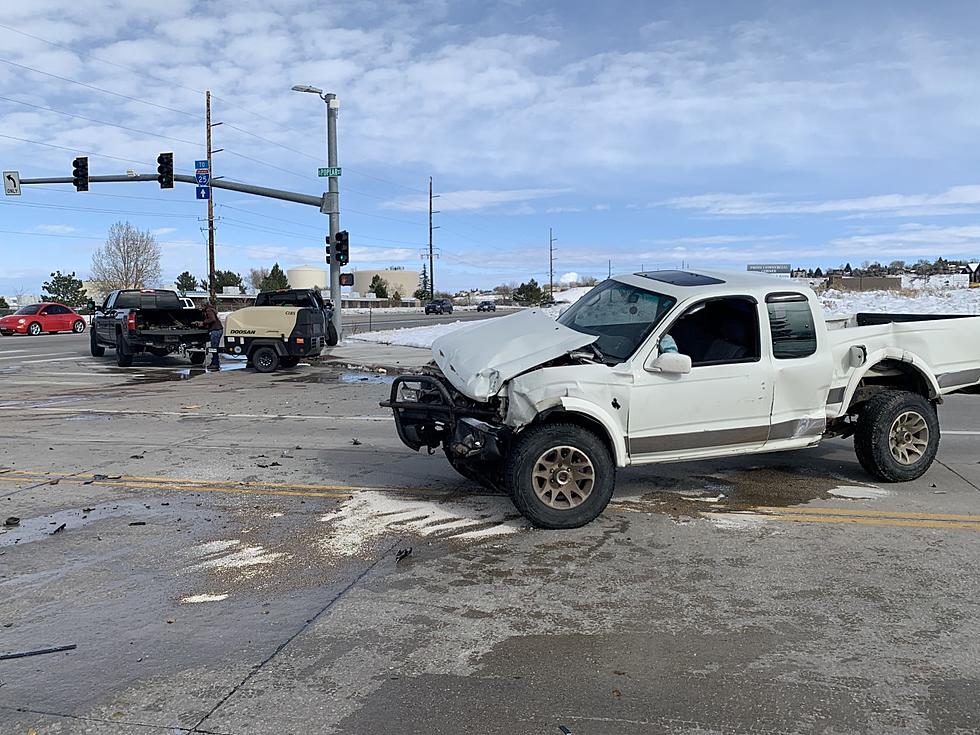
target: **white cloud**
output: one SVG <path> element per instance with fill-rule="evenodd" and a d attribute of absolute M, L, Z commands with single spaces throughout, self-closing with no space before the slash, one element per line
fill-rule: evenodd
<path fill-rule="evenodd" d="M 35 227 L 36 232 L 50 234 L 69 234 L 77 231 L 76 228 L 68 225 L 56 224 L 46 224 Z"/>
<path fill-rule="evenodd" d="M 975 184 L 952 187 L 937 194 L 895 194 L 877 195 L 857 198 L 814 201 L 787 200 L 776 195 L 763 193 L 741 194 L 716 193 L 673 198 L 659 204 L 670 208 L 697 210 L 715 216 L 742 216 L 828 214 L 910 216 L 957 214 L 970 213 L 980 206 L 980 185 Z"/>
<path fill-rule="evenodd" d="M 476 211 L 490 208 L 505 204 L 552 197 L 567 192 L 567 189 L 514 189 L 512 190 L 464 190 L 439 193 L 439 198 L 434 203 L 434 207 L 442 211 Z M 385 202 L 383 207 L 404 211 L 423 212 L 428 210 L 428 197 L 407 197 Z"/>
<path fill-rule="evenodd" d="M 150 230 L 151 234 L 157 238 L 165 236 L 172 233 L 177 232 L 177 228 L 173 227 L 161 227 Z"/>
<path fill-rule="evenodd" d="M 576 283 L 579 279 L 579 274 L 576 272 L 568 272 L 561 275 L 559 279 L 559 283 L 564 284 Z"/>

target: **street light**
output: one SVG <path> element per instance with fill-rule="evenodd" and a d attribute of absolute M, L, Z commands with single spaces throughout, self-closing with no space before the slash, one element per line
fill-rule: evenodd
<path fill-rule="evenodd" d="M 342 335 L 340 275 L 340 264 L 337 257 L 336 236 L 340 229 L 339 218 L 339 181 L 337 175 L 330 175 L 328 179 L 328 209 L 330 242 L 332 246 L 329 261 L 330 283 L 330 295 L 334 306 L 333 320 L 338 338 Z M 316 94 L 326 103 L 327 123 L 327 152 L 328 166 L 332 169 L 331 173 L 337 170 L 336 122 L 339 105 L 336 95 L 310 85 L 293 85 L 291 89 L 298 92 Z"/>

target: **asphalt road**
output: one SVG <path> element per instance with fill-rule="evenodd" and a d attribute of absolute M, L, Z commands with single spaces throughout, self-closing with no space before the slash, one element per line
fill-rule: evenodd
<path fill-rule="evenodd" d="M 528 530 L 505 497 L 486 492 L 455 475 L 442 457 L 414 454 L 398 443 L 390 418 L 376 403 L 387 393 L 386 376 L 305 367 L 265 376 L 244 369 L 209 373 L 146 363 L 120 376 L 110 362 L 77 355 L 77 336 L 0 339 L 0 359 L 30 343 L 31 359 L 3 360 L 0 377 L 0 519 L 18 515 L 21 524 L 0 534 L 0 656 L 74 644 L 73 650 L 0 661 L 0 732 L 7 733 L 339 733 L 562 733 L 616 735 L 630 733 L 967 733 L 980 729 L 980 583 L 975 572 L 980 558 L 980 397 L 953 397 L 941 410 L 944 438 L 937 463 L 920 481 L 901 485 L 874 485 L 856 464 L 850 443 L 836 439 L 812 450 L 743 459 L 622 470 L 614 501 L 600 519 L 582 530 L 560 532 Z"/>

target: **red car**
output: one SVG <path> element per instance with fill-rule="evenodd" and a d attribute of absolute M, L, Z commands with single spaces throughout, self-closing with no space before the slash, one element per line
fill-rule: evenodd
<path fill-rule="evenodd" d="M 84 332 L 86 325 L 85 319 L 69 307 L 55 303 L 39 303 L 22 307 L 11 315 L 0 317 L 0 334 L 6 335 L 19 334 L 27 334 L 35 336 L 45 332 L 53 333 L 71 331 L 77 333 Z"/>

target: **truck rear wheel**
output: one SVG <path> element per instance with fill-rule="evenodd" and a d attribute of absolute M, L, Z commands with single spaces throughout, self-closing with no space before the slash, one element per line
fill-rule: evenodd
<path fill-rule="evenodd" d="M 189 353 L 189 359 L 192 365 L 201 365 L 204 363 L 207 353 L 203 351 L 197 351 Z"/>
<path fill-rule="evenodd" d="M 576 528 L 585 525 L 600 515 L 611 498 L 615 483 L 615 465 L 605 444 L 595 433 L 575 424 L 553 423 L 533 426 L 519 434 L 506 459 L 503 474 L 505 484 L 517 509 L 536 527 L 554 529 Z"/>
<path fill-rule="evenodd" d="M 859 417 L 855 437 L 855 452 L 863 468 L 877 479 L 888 482 L 901 482 L 914 480 L 924 474 L 933 462 L 939 447 L 940 429 L 935 406 L 926 398 L 916 393 L 889 390 L 878 393 L 866 402 Z"/>
<path fill-rule="evenodd" d="M 132 366 L 133 356 L 126 351 L 125 343 L 121 333 L 117 333 L 116 348 L 116 356 L 117 366 L 122 367 L 128 367 Z"/>
<path fill-rule="evenodd" d="M 92 356 L 96 357 L 100 357 L 104 356 L 105 350 L 104 346 L 99 345 L 97 341 L 95 329 L 94 328 L 90 330 L 90 351 Z"/>
<path fill-rule="evenodd" d="M 280 361 L 279 357 L 275 350 L 271 347 L 265 346 L 260 346 L 252 354 L 251 361 L 255 369 L 261 373 L 269 373 L 274 371 L 279 367 Z"/>

